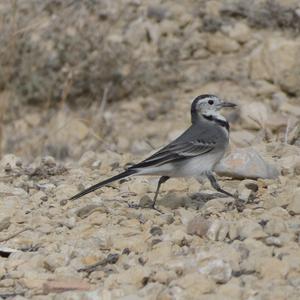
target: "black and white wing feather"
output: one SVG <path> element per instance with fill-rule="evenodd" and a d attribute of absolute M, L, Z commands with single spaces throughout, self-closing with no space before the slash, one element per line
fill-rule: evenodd
<path fill-rule="evenodd" d="M 180 136 L 172 142 L 151 156 L 139 163 L 134 165 L 128 169 L 130 170 L 158 166 L 168 163 L 176 162 L 180 160 L 194 157 L 205 154 L 212 151 L 220 144 L 220 140 L 221 136 L 220 131 L 213 130 L 207 126 L 203 126 L 201 123 L 202 126 L 197 126 L 193 125 Z"/>

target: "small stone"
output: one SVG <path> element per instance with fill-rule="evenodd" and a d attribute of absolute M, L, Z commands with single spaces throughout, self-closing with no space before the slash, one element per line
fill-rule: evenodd
<path fill-rule="evenodd" d="M 159 22 L 161 22 L 167 16 L 168 12 L 166 8 L 161 5 L 158 5 L 150 4 L 147 9 L 147 16 L 148 18 L 152 18 Z"/>
<path fill-rule="evenodd" d="M 54 184 L 50 183 L 38 183 L 37 182 L 36 187 L 39 189 L 46 192 L 51 191 L 57 187 Z"/>
<path fill-rule="evenodd" d="M 208 230 L 206 234 L 206 235 L 210 240 L 217 241 L 218 239 L 218 234 L 222 226 L 222 222 L 218 220 L 215 220 L 211 225 Z"/>
<path fill-rule="evenodd" d="M 42 163 L 43 164 L 49 167 L 53 167 L 56 166 L 56 162 L 54 158 L 55 157 L 50 156 L 47 156 L 43 157 L 41 161 Z"/>
<path fill-rule="evenodd" d="M 151 279 L 157 282 L 164 284 L 169 284 L 170 282 L 171 281 L 177 278 L 177 275 L 175 271 L 173 270 L 167 270 L 169 271 L 163 270 L 158 270 L 152 277 L 151 275 Z"/>
<path fill-rule="evenodd" d="M 187 227 L 187 233 L 193 235 L 195 235 L 194 234 L 199 236 L 202 237 L 206 236 L 208 230 L 211 225 L 211 221 L 210 221 L 202 216 L 203 215 L 198 215 L 196 216 L 188 222 Z"/>
<path fill-rule="evenodd" d="M 183 196 L 181 197 L 174 193 L 168 193 L 167 195 L 163 197 L 158 199 L 157 204 L 172 209 L 176 209 L 180 207 L 184 206 L 186 198 Z"/>
<path fill-rule="evenodd" d="M 1 168 L 5 168 L 5 166 L 9 165 L 11 169 L 22 166 L 22 162 L 21 158 L 18 157 L 13 154 L 8 154 L 4 155 L 0 162 L 0 164 Z"/>
<path fill-rule="evenodd" d="M 191 239 L 191 237 L 186 234 L 183 230 L 179 229 L 177 229 L 171 233 L 171 235 L 170 239 L 173 243 L 178 245 L 181 246 L 185 245 L 189 243 Z"/>
<path fill-rule="evenodd" d="M 268 237 L 265 240 L 265 244 L 269 246 L 273 246 L 280 247 L 282 246 L 282 243 L 280 239 L 276 237 L 272 236 Z"/>
<path fill-rule="evenodd" d="M 264 232 L 262 227 L 256 222 L 252 220 L 248 219 L 240 219 L 238 227 L 239 227 L 238 231 L 239 233 L 239 237 L 242 239 L 250 238 L 259 239 L 267 237 L 267 234 Z"/>
<path fill-rule="evenodd" d="M 105 281 L 104 285 L 106 288 L 110 288 L 114 287 L 116 283 L 126 286 L 127 285 L 132 285 L 136 287 L 137 288 L 141 288 L 144 284 L 145 286 L 145 280 L 150 277 L 151 271 L 148 267 L 139 265 L 135 265 L 130 268 L 129 269 L 116 274 L 111 274 Z"/>
<path fill-rule="evenodd" d="M 255 199 L 255 195 L 251 190 L 247 189 L 243 188 L 245 189 L 240 189 L 239 194 L 239 199 L 243 200 L 246 203 L 254 200 Z"/>
<path fill-rule="evenodd" d="M 300 188 L 296 188 L 288 195 L 287 196 L 289 199 L 289 204 L 287 208 L 288 212 L 292 215 L 299 215 L 300 213 L 300 200 L 299 202 L 300 196 Z"/>
<path fill-rule="evenodd" d="M 39 126 L 41 122 L 41 118 L 42 118 L 41 114 L 37 113 L 28 113 L 30 114 L 25 114 L 24 119 L 30 126 L 35 128 Z"/>
<path fill-rule="evenodd" d="M 0 288 L 4 288 L 13 287 L 14 285 L 14 280 L 12 279 L 4 279 L 0 280 Z"/>
<path fill-rule="evenodd" d="M 128 187 L 130 192 L 131 192 L 135 193 L 139 195 L 143 195 L 149 192 L 150 192 L 150 186 L 148 182 L 143 178 L 135 178 L 135 179 L 131 181 L 129 186 Z"/>
<path fill-rule="evenodd" d="M 287 231 L 287 227 L 286 222 L 278 218 L 274 218 L 269 220 L 268 220 L 267 224 L 264 227 L 264 231 L 268 234 L 274 236 L 278 236 L 282 233 L 286 232 Z"/>
<path fill-rule="evenodd" d="M 251 31 L 249 27 L 244 23 L 240 22 L 237 22 L 232 25 L 224 27 L 222 27 L 222 31 L 226 34 L 231 38 L 241 43 L 243 43 L 247 42 L 250 38 Z"/>
<path fill-rule="evenodd" d="M 289 268 L 287 262 L 278 259 L 274 257 L 258 257 L 256 263 L 256 268 L 257 272 L 259 272 L 262 277 L 268 279 L 268 280 L 272 279 L 276 279 L 283 278 L 288 274 Z"/>
<path fill-rule="evenodd" d="M 106 259 L 106 262 L 109 264 L 114 264 L 118 261 L 119 257 L 119 254 L 115 253 L 112 253 L 108 254 L 108 255 Z"/>
<path fill-rule="evenodd" d="M 232 269 L 230 266 L 230 264 L 221 259 L 213 259 L 211 260 L 205 260 L 202 262 L 200 262 L 200 266 L 199 266 L 198 270 L 200 273 L 208 275 L 215 280 L 216 283 L 224 283 L 228 282 L 231 278 L 232 274 Z"/>
<path fill-rule="evenodd" d="M 0 232 L 3 230 L 8 229 L 11 223 L 10 221 L 10 217 L 5 217 L 1 219 L 0 220 Z"/>
<path fill-rule="evenodd" d="M 278 164 L 281 168 L 281 171 L 282 175 L 292 175 L 297 174 L 299 172 L 298 169 L 300 165 L 300 159 L 299 154 L 294 154 L 296 155 L 285 155 L 278 160 Z"/>
<path fill-rule="evenodd" d="M 147 252 L 146 255 L 148 261 L 152 261 L 152 263 L 165 263 L 166 259 L 170 258 L 172 255 L 172 244 L 169 240 L 168 242 L 161 241 L 161 242 L 154 245 L 152 250 Z"/>
<path fill-rule="evenodd" d="M 221 33 L 215 33 L 217 34 L 212 34 L 208 36 L 207 42 L 207 46 L 208 50 L 214 53 L 227 53 L 234 52 L 238 51 L 239 47 L 239 43 L 232 39 L 226 36 Z"/>
<path fill-rule="evenodd" d="M 280 107 L 280 110 L 286 112 L 286 113 L 294 115 L 298 117 L 300 116 L 300 109 L 298 105 L 293 105 L 287 102 L 283 103 Z"/>
<path fill-rule="evenodd" d="M 168 225 L 172 224 L 175 220 L 173 216 L 173 215 L 165 213 L 163 214 L 162 214 L 159 216 L 162 221 L 162 224 L 168 224 Z"/>
<path fill-rule="evenodd" d="M 87 217 L 93 213 L 97 211 L 98 212 L 106 213 L 106 208 L 102 206 L 104 205 L 94 204 L 89 204 L 79 209 L 75 212 L 76 215 L 82 219 L 86 218 Z"/>
<path fill-rule="evenodd" d="M 229 228 L 228 235 L 231 241 L 232 240 L 236 240 L 234 239 L 238 238 L 239 234 L 239 230 L 236 222 L 233 222 L 229 224 Z"/>
<path fill-rule="evenodd" d="M 21 198 L 27 198 L 28 195 L 24 189 L 20 188 L 14 188 L 13 186 L 6 184 L 2 182 L 0 182 L 0 195 L 2 194 L 4 196 L 17 196 Z"/>
<path fill-rule="evenodd" d="M 39 191 L 35 193 L 31 196 L 31 200 L 34 202 L 47 201 L 48 197 L 47 196 L 43 191 Z"/>
<path fill-rule="evenodd" d="M 234 199 L 227 197 L 226 198 L 222 198 L 212 199 L 206 202 L 204 206 L 203 205 L 203 210 L 205 215 L 216 214 L 220 213 L 221 212 L 227 211 L 228 207 L 228 205 L 232 203 Z"/>
<path fill-rule="evenodd" d="M 143 195 L 139 202 L 139 206 L 143 208 L 148 208 L 152 207 L 153 203 L 153 201 L 148 195 L 144 195 L 144 197 Z"/>
<path fill-rule="evenodd" d="M 161 228 L 157 226 L 155 226 L 151 228 L 150 232 L 152 236 L 159 236 L 163 234 L 161 233 L 163 233 Z"/>
<path fill-rule="evenodd" d="M 185 291 L 184 297 L 180 299 L 194 299 L 195 295 L 199 295 L 211 293 L 214 290 L 215 286 L 215 282 L 200 272 L 192 272 L 194 273 L 189 273 L 170 283 L 171 286 L 177 286 L 183 288 Z M 169 298 L 161 298 L 161 300 L 165 299 Z M 173 297 L 169 299 L 175 299 Z"/>
<path fill-rule="evenodd" d="M 258 190 L 258 186 L 256 181 L 247 179 L 249 180 L 244 180 L 239 184 L 238 189 L 239 198 L 244 201 L 246 202 L 253 201 L 256 197 L 256 193 Z"/>
<path fill-rule="evenodd" d="M 219 241 L 224 241 L 227 236 L 228 236 L 229 232 L 229 225 L 226 221 L 222 221 L 221 224 L 221 225 L 218 232 L 217 239 Z"/>
<path fill-rule="evenodd" d="M 244 289 L 241 285 L 238 278 L 233 278 L 226 284 L 218 286 L 217 293 L 217 299 L 243 299 L 242 297 L 244 293 Z"/>

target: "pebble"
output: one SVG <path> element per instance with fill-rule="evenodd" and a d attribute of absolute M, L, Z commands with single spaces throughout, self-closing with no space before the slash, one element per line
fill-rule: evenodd
<path fill-rule="evenodd" d="M 11 218 L 9 217 L 5 217 L 1 218 L 0 216 L 0 233 L 3 229 L 4 230 L 8 229 L 11 223 Z"/>
<path fill-rule="evenodd" d="M 231 279 L 232 273 L 232 269 L 229 264 L 223 260 L 219 259 L 214 259 L 210 260 L 201 262 L 199 268 L 198 266 L 198 271 L 203 274 L 205 274 L 212 278 L 217 283 L 221 283 L 223 284 L 227 282 Z"/>
<path fill-rule="evenodd" d="M 187 233 L 193 235 L 195 234 L 201 237 L 207 236 L 206 235 L 211 225 L 211 221 L 201 215 L 198 215 L 196 216 L 188 222 L 187 227 Z"/>
<path fill-rule="evenodd" d="M 239 221 L 238 228 L 238 234 L 241 239 L 252 238 L 257 239 L 261 239 L 267 237 L 267 234 L 264 232 L 262 227 L 261 226 L 261 225 L 254 221 L 249 219 L 243 219 Z"/>
<path fill-rule="evenodd" d="M 300 200 L 299 202 L 300 196 L 300 188 L 296 188 L 295 190 L 291 191 L 291 193 L 287 196 L 289 199 L 289 203 L 287 209 L 291 215 L 296 215 L 300 214 Z"/>
<path fill-rule="evenodd" d="M 240 182 L 238 186 L 238 192 L 239 198 L 247 203 L 252 201 L 256 198 L 256 194 L 258 190 L 258 186 L 256 181 L 247 179 Z"/>
<path fill-rule="evenodd" d="M 280 239 L 276 237 L 270 236 L 271 237 L 267 237 L 265 240 L 266 245 L 271 246 L 281 247 L 282 245 L 282 243 Z"/>
<path fill-rule="evenodd" d="M 187 274 L 176 280 L 170 283 L 171 287 L 179 287 L 183 289 L 184 290 L 179 292 L 184 298 L 181 299 L 194 299 L 194 295 L 205 294 L 209 293 L 213 291 L 215 287 L 215 282 L 203 274 L 198 272 L 194 272 L 194 273 Z"/>
<path fill-rule="evenodd" d="M 6 168 L 9 164 L 9 166 L 11 169 L 22 166 L 23 163 L 21 158 L 13 154 L 5 154 L 2 158 L 0 162 L 0 167 L 2 168 Z"/>
<path fill-rule="evenodd" d="M 239 43 L 232 39 L 231 39 L 224 35 L 220 33 L 217 33 L 213 35 L 208 36 L 207 45 L 208 50 L 214 53 L 225 53 L 236 52 L 239 48 Z"/>

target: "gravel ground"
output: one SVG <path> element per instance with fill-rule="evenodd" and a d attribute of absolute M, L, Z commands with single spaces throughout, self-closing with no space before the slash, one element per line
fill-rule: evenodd
<path fill-rule="evenodd" d="M 129 208 L 128 203 L 145 205 L 154 194 L 156 179 L 137 177 L 104 188 L 93 194 L 72 202 L 63 201 L 80 188 L 105 177 L 109 173 L 115 173 L 127 159 L 126 155 L 113 157 L 105 153 L 101 155 L 89 152 L 80 161 L 85 166 L 62 166 L 49 156 L 33 165 L 24 165 L 20 158 L 10 155 L 4 157 L 0 164 L 7 170 L 2 172 L 1 195 L 5 201 L 1 202 L 0 226 L 1 234 L 0 285 L 2 298 L 7 298 L 11 295 L 20 295 L 16 299 L 188 299 L 299 299 L 300 258 L 299 251 L 300 210 L 299 195 L 299 170 L 276 179 L 242 180 L 221 180 L 222 185 L 232 191 L 238 189 L 243 196 L 245 189 L 250 191 L 245 199 L 245 209 L 239 213 L 232 205 L 233 200 L 212 192 L 207 182 L 200 188 L 199 183 L 193 180 L 172 179 L 164 185 L 158 203 L 162 213 L 146 208 Z"/>
<path fill-rule="evenodd" d="M 1 82 L 0 104 L 8 103 L 5 109 L 0 105 L 3 152 L 0 162 L 0 299 L 89 299 L 150 299 L 167 300 L 188 299 L 295 300 L 300 298 L 300 136 L 299 9 L 299 1 L 241 1 L 187 1 L 188 5 L 171 1 L 127 1 L 121 2 L 99 1 L 103 6 L 92 9 L 88 1 L 82 1 L 82 6 L 60 6 L 59 1 L 52 7 L 50 1 L 36 16 L 35 23 L 46 22 L 30 36 L 25 29 L 20 54 L 23 59 L 16 64 L 9 86 Z M 140 160 L 181 133 L 190 123 L 190 104 L 194 97 L 205 93 L 213 93 L 238 104 L 238 110 L 224 113 L 231 124 L 230 150 L 217 169 L 219 182 L 224 189 L 237 194 L 245 202 L 243 211 L 237 211 L 232 200 L 214 192 L 206 180 L 202 185 L 193 179 L 171 179 L 162 186 L 158 201 L 159 212 L 146 207 L 153 197 L 157 182 L 156 177 L 134 177 L 114 183 L 75 201 L 65 201 L 71 196 L 90 185 L 123 171 L 125 167 Z M 92 77 L 107 58 L 97 52 L 101 38 L 93 38 L 97 28 L 103 23 L 112 25 L 107 35 L 110 47 L 130 54 L 121 65 L 111 65 L 106 77 Z M 44 103 L 53 99 L 61 104 L 45 110 Z M 22 2 L 20 11 L 30 17 L 26 2 Z M 111 70 L 117 70 L 120 81 L 114 81 Z M 6 12 L 8 5 L 0 3 L 0 13 Z M 121 19 L 116 18 L 126 3 L 126 9 Z M 66 19 L 59 15 L 60 10 L 67 13 Z M 25 45 L 30 40 L 31 52 Z M 41 83 L 36 90 L 35 80 Z M 63 55 L 68 49 L 70 56 Z"/>

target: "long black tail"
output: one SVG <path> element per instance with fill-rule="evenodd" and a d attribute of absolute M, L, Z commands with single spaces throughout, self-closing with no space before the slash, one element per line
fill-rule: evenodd
<path fill-rule="evenodd" d="M 136 173 L 136 171 L 134 170 L 127 170 L 117 175 L 107 179 L 88 188 L 71 197 L 69 200 L 74 200 L 79 198 L 100 188 L 114 181 L 119 180 L 126 177 L 130 176 Z"/>

